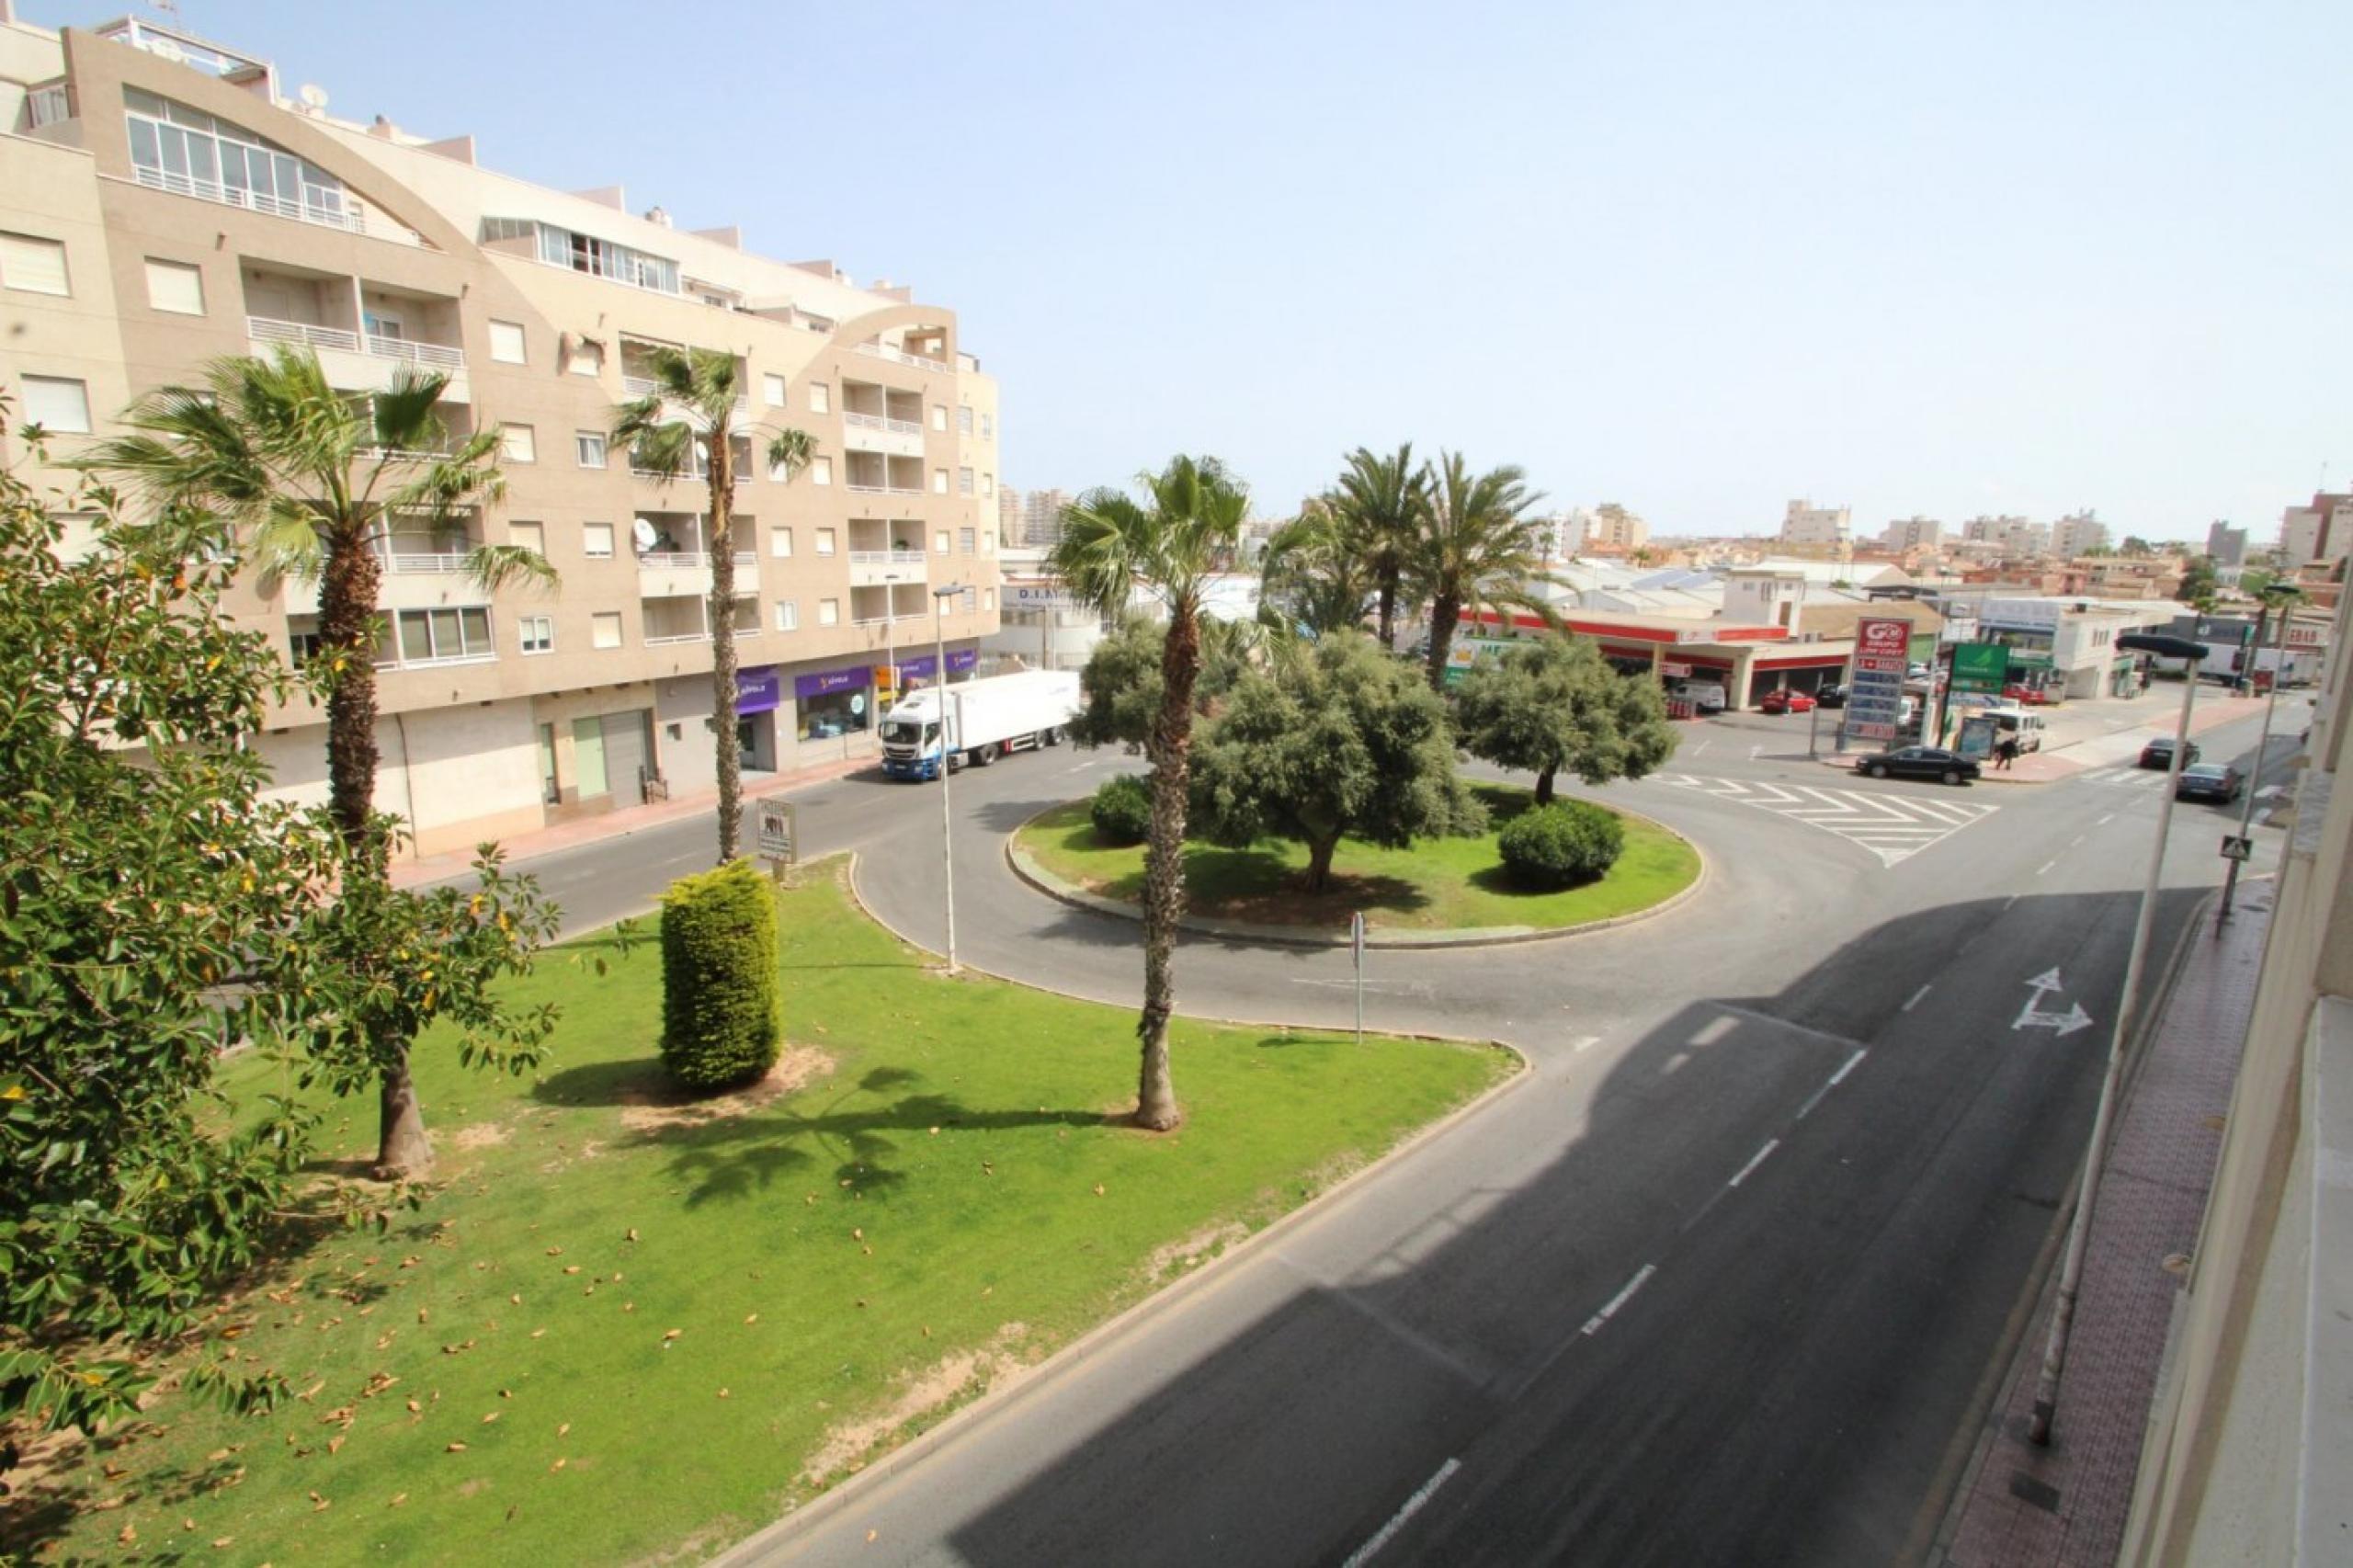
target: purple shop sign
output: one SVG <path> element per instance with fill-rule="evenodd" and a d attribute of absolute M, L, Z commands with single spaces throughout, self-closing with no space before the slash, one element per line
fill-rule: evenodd
<path fill-rule="evenodd" d="M 802 700 L 832 693 L 866 687 L 872 678 L 871 665 L 859 665 L 799 676 L 795 679 L 794 687 L 796 698 Z"/>
<path fill-rule="evenodd" d="M 937 654 L 924 654 L 900 661 L 899 667 L 903 680 L 926 680 L 934 677 L 938 665 Z M 977 650 L 968 648 L 949 652 L 948 667 L 950 675 L 969 672 L 977 666 Z"/>
<path fill-rule="evenodd" d="M 735 710 L 740 715 L 773 710 L 780 706 L 782 681 L 780 670 L 773 665 L 751 670 L 739 670 L 737 674 Z"/>

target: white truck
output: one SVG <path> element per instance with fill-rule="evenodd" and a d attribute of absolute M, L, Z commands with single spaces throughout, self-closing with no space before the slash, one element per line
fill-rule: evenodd
<path fill-rule="evenodd" d="M 894 704 L 881 721 L 880 733 L 885 771 L 891 778 L 929 780 L 939 777 L 944 759 L 947 767 L 984 766 L 1009 753 L 1056 744 L 1082 704 L 1079 677 L 1075 671 L 1022 671 L 912 693 Z M 945 736 L 942 733 L 942 699 L 945 702 Z"/>

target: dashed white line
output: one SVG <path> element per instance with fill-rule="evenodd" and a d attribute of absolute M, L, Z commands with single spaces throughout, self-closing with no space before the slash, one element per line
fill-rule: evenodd
<path fill-rule="evenodd" d="M 2039 877 L 2043 875 L 2055 867 L 2058 863 L 2055 858 L 2040 866 L 2034 874 Z"/>
<path fill-rule="evenodd" d="M 1902 1006 L 1901 1010 L 1907 1013 L 1913 1010 L 1929 993 L 1932 988 L 1931 984 L 1922 984 Z"/>
<path fill-rule="evenodd" d="M 1737 1187 L 1779 1147 L 1779 1139 L 1773 1139 L 1767 1142 L 1736 1174 L 1732 1176 L 1726 1185 L 1732 1187 Z"/>
<path fill-rule="evenodd" d="M 1600 1036 L 1589 1035 L 1578 1038 L 1572 1045 L 1572 1053 L 1582 1053 L 1599 1042 Z"/>
<path fill-rule="evenodd" d="M 1628 1302 L 1655 1271 L 1655 1265 L 1646 1263 L 1615 1296 L 1582 1325 L 1580 1333 L 1587 1336 L 1594 1335 Z"/>
<path fill-rule="evenodd" d="M 2081 845 L 2085 840 L 2086 835 L 2078 835 L 2069 842 L 2068 847 L 2072 848 Z"/>
<path fill-rule="evenodd" d="M 1834 1087 L 1845 1080 L 1868 1054 L 1868 1049 L 1858 1049 L 1848 1060 L 1828 1080 L 1828 1086 Z"/>
<path fill-rule="evenodd" d="M 2094 825 L 2104 825 L 2115 818 L 2116 812 L 2109 812 L 2100 816 Z"/>
<path fill-rule="evenodd" d="M 1449 1457 L 1438 1470 L 1416 1490 L 1378 1532 L 1346 1561 L 1343 1568 L 1360 1568 L 1389 1542 L 1447 1480 L 1461 1468 L 1459 1459 Z"/>

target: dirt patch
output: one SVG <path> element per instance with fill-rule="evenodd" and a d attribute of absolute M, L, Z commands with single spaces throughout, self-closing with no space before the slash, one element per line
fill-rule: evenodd
<path fill-rule="evenodd" d="M 859 1420 L 832 1426 L 804 1468 L 803 1478 L 813 1485 L 858 1464 L 867 1454 L 916 1419 L 946 1406 L 970 1390 L 1007 1388 L 1026 1374 L 1030 1365 L 1015 1348 L 1028 1336 L 1027 1324 L 1015 1321 L 1001 1325 L 986 1347 L 950 1356 L 913 1375 L 889 1404 Z"/>
<path fill-rule="evenodd" d="M 451 1147 L 460 1152 L 472 1152 L 494 1147 L 507 1142 L 512 1130 L 501 1123 L 486 1122 L 474 1124 L 459 1129 L 450 1138 Z"/>
<path fill-rule="evenodd" d="M 828 1052 L 812 1046 L 787 1046 L 766 1077 L 750 1086 L 714 1097 L 698 1097 L 668 1089 L 634 1089 L 622 1096 L 621 1125 L 633 1132 L 695 1127 L 749 1113 L 800 1089 L 834 1071 L 835 1062 Z"/>
<path fill-rule="evenodd" d="M 1148 1285 L 1156 1285 L 1172 1274 L 1193 1268 L 1248 1237 L 1249 1228 L 1236 1221 L 1222 1224 L 1207 1227 L 1181 1240 L 1164 1244 L 1148 1256 L 1142 1271 Z"/>

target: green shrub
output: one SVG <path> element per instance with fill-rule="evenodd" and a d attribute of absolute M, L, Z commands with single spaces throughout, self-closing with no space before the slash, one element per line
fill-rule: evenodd
<path fill-rule="evenodd" d="M 712 871 L 679 878 L 663 897 L 660 926 L 664 991 L 664 1028 L 660 1052 L 665 1067 L 679 1084 L 695 1091 L 713 1091 L 738 1086 L 761 1078 L 778 1060 L 782 1034 L 776 908 L 769 883 L 751 860 L 735 860 Z"/>
<path fill-rule="evenodd" d="M 1107 844 L 1125 846 L 1142 843 L 1148 837 L 1150 816 L 1150 789 L 1145 778 L 1134 775 L 1117 775 L 1104 781 L 1096 791 L 1089 805 L 1090 818 L 1098 836 Z"/>
<path fill-rule="evenodd" d="M 1625 837 L 1622 824 L 1614 813 L 1586 801 L 1558 801 L 1527 811 L 1509 823 L 1498 836 L 1503 862 L 1517 881 L 1530 888 L 1558 889 L 1594 880 L 1608 870 L 1621 853 Z"/>

